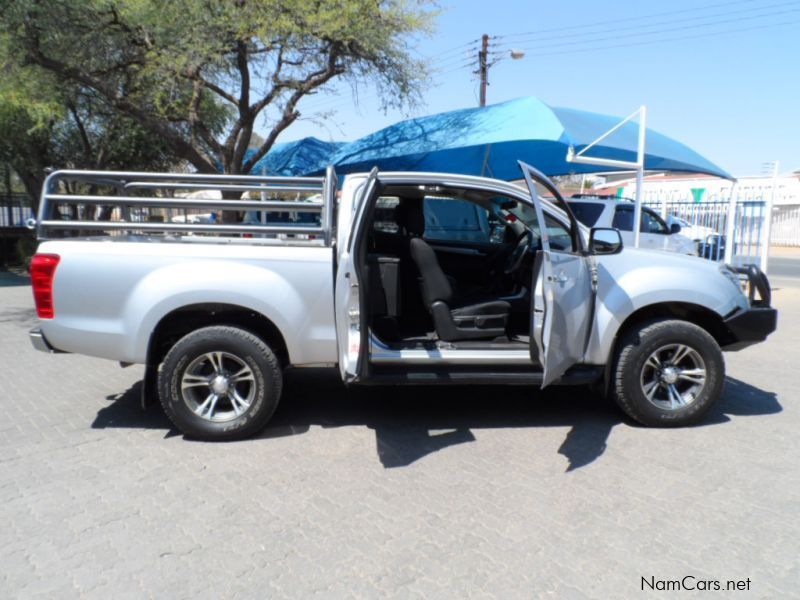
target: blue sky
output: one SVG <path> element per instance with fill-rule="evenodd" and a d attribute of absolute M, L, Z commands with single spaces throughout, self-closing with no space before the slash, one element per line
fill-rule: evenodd
<path fill-rule="evenodd" d="M 299 106 L 305 117 L 316 111 L 336 111 L 321 121 L 304 118 L 285 132 L 280 142 L 311 135 L 325 139 L 352 140 L 403 118 L 477 105 L 477 81 L 469 65 L 482 33 L 494 36 L 492 50 L 506 56 L 511 48 L 525 48 L 523 60 L 502 60 L 490 70 L 489 104 L 533 94 L 549 104 L 625 116 L 644 103 L 648 108 L 648 125 L 685 143 L 736 176 L 760 174 L 763 162 L 780 159 L 782 172 L 800 168 L 800 1 L 782 0 L 675 0 L 671 2 L 595 1 L 450 0 L 443 2 L 433 35 L 419 42 L 417 52 L 431 59 L 432 85 L 425 93 L 425 106 L 410 114 L 379 112 L 374 90 L 360 89 L 357 107 L 347 86 L 338 88 L 338 95 L 310 97 Z"/>

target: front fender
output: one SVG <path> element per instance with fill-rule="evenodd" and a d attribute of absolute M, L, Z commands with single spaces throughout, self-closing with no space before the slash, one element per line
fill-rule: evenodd
<path fill-rule="evenodd" d="M 585 359 L 588 364 L 604 364 L 611 359 L 615 340 L 621 327 L 632 314 L 641 309 L 659 304 L 676 303 L 700 306 L 713 312 L 722 317 L 737 308 L 747 308 L 747 298 L 720 272 L 717 264 L 698 258 L 667 253 L 627 250 L 617 255 L 598 257 L 597 274 L 598 279 L 596 313 Z"/>

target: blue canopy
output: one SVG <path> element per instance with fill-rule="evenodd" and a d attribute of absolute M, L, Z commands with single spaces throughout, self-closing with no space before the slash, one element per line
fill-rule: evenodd
<path fill-rule="evenodd" d="M 549 175 L 609 172 L 613 168 L 566 162 L 566 153 L 570 145 L 578 152 L 620 122 L 621 118 L 572 109 L 551 107 L 534 97 L 524 97 L 490 106 L 457 110 L 403 121 L 340 147 L 331 159 L 337 171 L 343 173 L 367 171 L 376 166 L 381 170 L 404 171 L 436 171 L 489 176 L 509 180 L 522 178 L 516 161 L 523 160 Z M 728 173 L 680 142 L 649 129 L 647 129 L 645 170 L 701 173 L 732 179 Z M 586 153 L 590 156 L 627 161 L 636 161 L 638 134 L 638 124 L 629 122 Z"/>
<path fill-rule="evenodd" d="M 267 154 L 255 164 L 250 174 L 257 175 L 265 174 L 270 175 L 293 176 L 321 170 L 331 163 L 331 159 L 336 150 L 345 144 L 341 142 L 328 142 L 312 137 L 307 137 L 299 140 L 276 144 L 272 148 Z M 244 159 L 250 158 L 255 150 L 248 150 Z"/>

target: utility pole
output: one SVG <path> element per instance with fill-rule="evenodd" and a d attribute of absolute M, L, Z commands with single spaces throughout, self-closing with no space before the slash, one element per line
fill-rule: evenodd
<path fill-rule="evenodd" d="M 486 105 L 486 96 L 488 81 L 488 73 L 489 65 L 488 56 L 489 34 L 483 34 L 482 39 L 481 49 L 478 53 L 479 70 L 480 80 L 480 106 L 482 107 Z"/>
<path fill-rule="evenodd" d="M 471 73 L 478 74 L 480 78 L 480 107 L 486 106 L 486 101 L 489 69 L 498 62 L 507 58 L 514 60 L 519 60 L 524 58 L 525 54 L 524 50 L 518 49 L 509 49 L 506 56 L 506 51 L 494 53 L 495 59 L 490 61 L 489 50 L 489 42 L 490 36 L 487 34 L 483 34 L 481 40 L 481 47 L 478 53 L 478 70 Z"/>

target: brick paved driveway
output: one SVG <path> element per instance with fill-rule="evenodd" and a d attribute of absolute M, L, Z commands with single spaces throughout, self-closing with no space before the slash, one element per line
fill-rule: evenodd
<path fill-rule="evenodd" d="M 800 596 L 799 376 L 800 288 L 779 290 L 774 296 L 782 312 L 780 330 L 767 344 L 727 356 L 729 375 L 723 402 L 704 426 L 677 430 L 648 430 L 624 421 L 616 409 L 574 388 L 539 393 L 519 388 L 343 389 L 334 376 L 291 377 L 274 423 L 257 439 L 221 445 L 187 441 L 174 431 L 156 406 L 143 414 L 138 407 L 140 368 L 120 369 L 117 364 L 73 355 L 49 356 L 32 350 L 26 336 L 35 319 L 28 286 L 0 286 L 0 354 L 3 416 L 0 431 L 0 598 L 219 598 L 374 598 L 547 597 L 560 598 L 669 597 L 670 593 L 641 592 L 641 578 L 751 579 L 750 590 L 735 597 L 770 598 Z"/>

